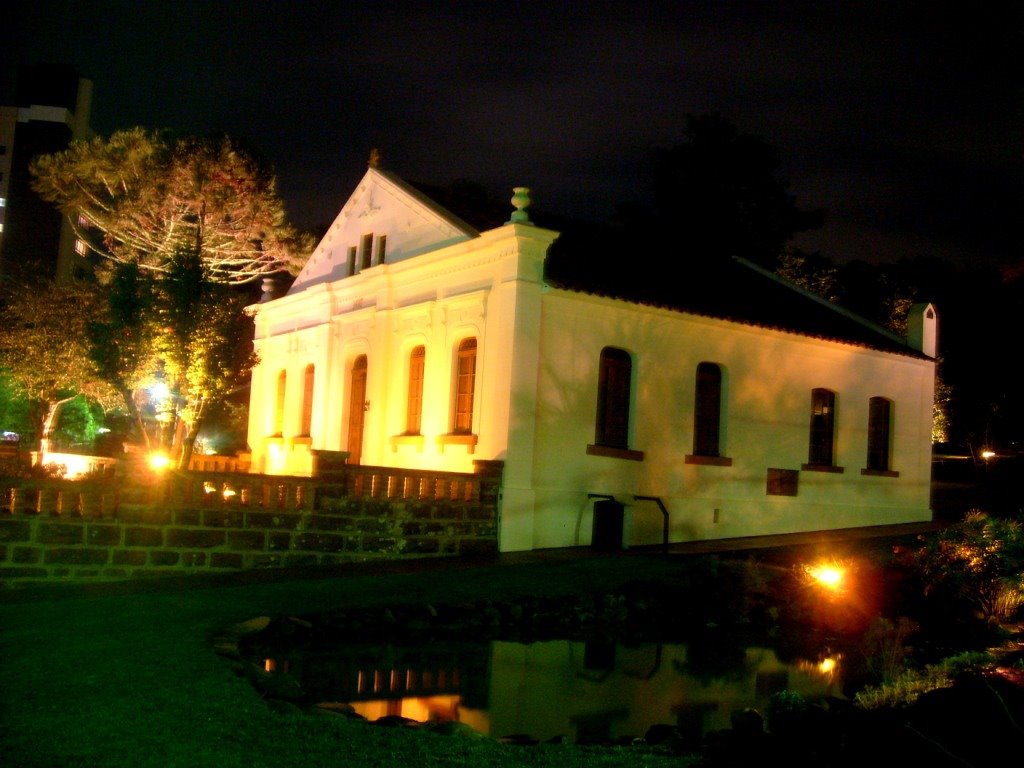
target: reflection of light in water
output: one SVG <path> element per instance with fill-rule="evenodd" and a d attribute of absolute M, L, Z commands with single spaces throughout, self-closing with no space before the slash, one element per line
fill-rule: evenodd
<path fill-rule="evenodd" d="M 541 641 L 533 643 L 495 642 L 463 657 L 446 656 L 448 663 L 407 663 L 375 665 L 365 657 L 350 666 L 333 662 L 329 667 L 340 672 L 333 687 L 316 688 L 323 679 L 316 671 L 324 657 L 293 658 L 291 666 L 301 684 L 312 684 L 318 706 L 344 703 L 368 721 L 394 715 L 420 722 L 457 722 L 495 738 L 521 732 L 541 741 L 561 736 L 584 743 L 595 738 L 612 739 L 643 732 L 654 723 L 675 723 L 699 741 L 701 734 L 730 727 L 731 712 L 764 705 L 775 690 L 790 690 L 811 700 L 832 694 L 841 681 L 842 657 L 837 653 L 786 665 L 767 647 L 747 647 L 733 666 L 712 676 L 688 664 L 688 648 L 677 644 L 616 646 L 614 653 L 602 655 L 603 671 L 599 676 L 581 674 L 594 662 L 595 653 L 586 653 L 586 643 L 572 641 Z M 267 672 L 288 672 L 288 659 L 261 659 Z"/>
<path fill-rule="evenodd" d="M 370 720 L 375 720 L 388 715 L 396 715 L 421 722 L 447 722 L 460 720 L 460 708 L 461 696 L 452 694 L 421 697 L 404 697 L 397 699 L 376 699 L 352 702 L 350 703 L 356 713 Z"/>
<path fill-rule="evenodd" d="M 277 660 L 270 658 L 266 658 L 263 663 L 263 667 L 266 672 L 276 672 L 287 673 L 289 670 L 289 662 L 286 660 L 279 664 Z"/>
<path fill-rule="evenodd" d="M 841 668 L 842 654 L 835 654 L 824 657 L 817 661 L 803 660 L 796 662 L 797 669 L 809 676 L 819 678 L 831 684 L 838 674 Z"/>

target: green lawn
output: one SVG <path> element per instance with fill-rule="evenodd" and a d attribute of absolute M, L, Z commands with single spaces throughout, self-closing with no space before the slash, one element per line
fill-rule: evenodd
<path fill-rule="evenodd" d="M 200 577 L 102 587 L 55 587 L 0 592 L 0 764 L 14 768 L 91 766 L 135 768 L 150 766 L 233 767 L 449 765 L 496 766 L 685 766 L 681 758 L 638 748 L 591 748 L 568 745 L 513 746 L 483 737 L 442 735 L 409 729 L 386 728 L 335 717 L 273 712 L 252 686 L 211 649 L 211 640 L 227 626 L 258 616 L 297 615 L 347 606 L 424 601 L 438 602 L 606 589 L 642 576 L 671 578 L 680 568 L 680 559 L 611 556 L 511 565 L 457 563 L 412 574 L 373 567 L 318 577 L 302 574 L 245 577 L 246 583 L 217 582 Z"/>

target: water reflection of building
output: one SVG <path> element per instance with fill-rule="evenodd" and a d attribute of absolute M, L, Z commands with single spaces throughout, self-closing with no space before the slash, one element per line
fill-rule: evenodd
<path fill-rule="evenodd" d="M 732 712 L 753 707 L 764 713 L 772 694 L 788 689 L 812 701 L 841 692 L 840 670 L 833 664 L 814 662 L 783 663 L 770 648 L 742 648 L 725 666 L 709 671 L 705 660 L 689 654 L 685 644 L 622 645 L 568 641 L 547 641 L 524 644 L 512 642 L 436 644 L 414 649 L 389 646 L 348 646 L 314 654 L 282 656 L 267 664 L 293 675 L 314 702 L 345 702 L 369 720 L 396 714 L 419 721 L 459 721 L 495 738 L 522 733 L 542 741 L 559 737 L 578 743 L 600 743 L 644 735 L 653 724 L 674 725 L 685 739 L 697 745 L 709 731 L 730 728 Z"/>
<path fill-rule="evenodd" d="M 484 710 L 487 706 L 489 668 L 489 653 L 486 644 L 444 642 L 419 647 L 349 644 L 323 651 L 283 654 L 264 661 L 268 671 L 290 674 L 302 687 L 308 700 L 315 702 L 343 702 L 351 704 L 359 714 L 371 719 L 389 715 L 399 715 L 417 720 L 460 720 L 459 712 L 461 705 Z"/>

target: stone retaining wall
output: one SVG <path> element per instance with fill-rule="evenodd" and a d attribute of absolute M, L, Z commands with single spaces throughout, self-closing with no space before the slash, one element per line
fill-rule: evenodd
<path fill-rule="evenodd" d="M 312 479 L 223 472 L 176 472 L 144 482 L 114 478 L 100 481 L 0 480 L 0 588 L 54 581 L 108 581 L 160 575 L 330 564 L 385 558 L 452 556 L 497 552 L 497 508 L 503 466 L 501 462 L 478 462 L 474 474 L 448 473 L 346 465 L 344 453 L 318 452 Z"/>

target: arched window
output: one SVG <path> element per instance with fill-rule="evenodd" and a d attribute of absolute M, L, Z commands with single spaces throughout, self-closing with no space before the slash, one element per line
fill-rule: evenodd
<path fill-rule="evenodd" d="M 889 472 L 891 463 L 891 429 L 892 407 L 891 401 L 882 397 L 871 397 L 869 401 L 869 411 L 867 457 L 867 469 L 882 472 Z"/>
<path fill-rule="evenodd" d="M 602 349 L 599 367 L 597 415 L 595 434 L 595 443 L 599 446 L 622 448 L 628 448 L 631 377 L 631 357 L 625 350 L 611 347 Z"/>
<path fill-rule="evenodd" d="M 410 353 L 409 364 L 407 406 L 406 435 L 418 435 L 421 431 L 422 403 L 425 360 L 425 349 L 422 345 L 414 348 Z"/>
<path fill-rule="evenodd" d="M 477 350 L 477 338 L 467 338 L 460 343 L 457 353 L 456 366 L 456 394 L 454 412 L 454 423 L 453 434 L 472 434 L 472 428 Z"/>
<path fill-rule="evenodd" d="M 715 363 L 703 362 L 697 366 L 695 391 L 693 452 L 695 456 L 716 457 L 720 456 L 721 395 L 722 387 L 722 376 L 720 367 Z"/>
<path fill-rule="evenodd" d="M 835 392 L 822 388 L 814 388 L 812 392 L 812 400 L 809 442 L 809 458 L 808 463 L 812 465 L 832 466 L 834 461 L 835 398 Z"/>
<path fill-rule="evenodd" d="M 286 371 L 282 370 L 278 374 L 272 434 L 278 436 L 282 436 L 284 428 L 285 406 L 286 384 L 287 376 Z"/>
<path fill-rule="evenodd" d="M 304 373 L 304 383 L 302 407 L 300 435 L 308 437 L 311 431 L 315 374 L 315 369 L 313 363 L 306 366 Z"/>

